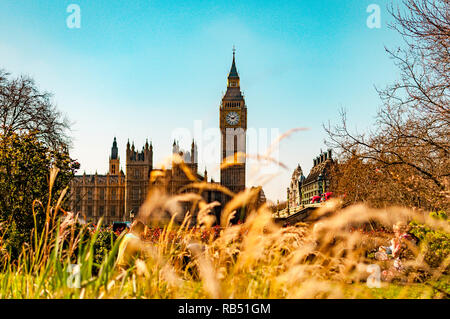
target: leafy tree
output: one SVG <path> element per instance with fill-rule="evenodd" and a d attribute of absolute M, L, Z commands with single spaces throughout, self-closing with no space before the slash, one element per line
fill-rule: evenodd
<path fill-rule="evenodd" d="M 79 164 L 71 159 L 66 151 L 53 149 L 49 147 L 43 142 L 39 140 L 36 133 L 17 134 L 12 132 L 8 135 L 0 134 L 0 222 L 6 222 L 8 226 L 7 237 L 13 256 L 17 257 L 22 245 L 29 241 L 31 232 L 34 226 L 33 209 L 33 200 L 38 200 L 42 205 L 34 205 L 38 228 L 42 227 L 46 209 L 49 199 L 49 185 L 50 181 L 49 174 L 51 167 L 56 167 L 60 170 L 52 188 L 51 204 L 55 204 L 62 191 L 67 187 Z"/>

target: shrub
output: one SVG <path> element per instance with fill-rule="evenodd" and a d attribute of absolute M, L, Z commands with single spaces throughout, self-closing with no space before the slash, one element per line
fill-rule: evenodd
<path fill-rule="evenodd" d="M 424 255 L 424 259 L 427 264 L 432 267 L 436 267 L 440 266 L 443 261 L 449 256 L 450 248 L 450 234 L 443 231 L 431 229 L 429 226 L 417 223 L 415 220 L 410 223 L 411 228 L 410 233 L 414 235 L 418 238 L 420 246 L 421 251 Z M 429 213 L 432 217 L 446 220 L 446 214 L 443 212 L 436 213 Z"/>
<path fill-rule="evenodd" d="M 8 135 L 0 134 L 0 222 L 6 222 L 9 226 L 6 235 L 8 246 L 13 258 L 17 258 L 24 244 L 30 242 L 30 233 L 35 226 L 34 217 L 36 217 L 36 225 L 39 231 L 42 228 L 46 213 L 44 208 L 51 199 L 51 205 L 55 205 L 57 200 L 69 183 L 79 165 L 77 162 L 72 161 L 66 151 L 51 149 L 38 139 L 34 133 L 26 134 L 18 134 L 12 133 Z M 57 179 L 52 181 L 48 174 L 52 167 L 58 167 L 59 174 Z M 37 213 L 33 217 L 33 210 Z"/>
<path fill-rule="evenodd" d="M 103 263 L 104 258 L 111 250 L 118 236 L 113 232 L 112 227 L 106 227 L 99 230 L 94 245 L 93 249 L 94 253 L 94 270 L 98 270 L 99 266 Z"/>

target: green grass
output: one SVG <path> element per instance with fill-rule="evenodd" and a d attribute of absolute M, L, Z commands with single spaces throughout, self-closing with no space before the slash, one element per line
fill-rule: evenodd
<path fill-rule="evenodd" d="M 364 296 L 364 298 L 375 299 L 419 299 L 448 298 L 449 290 L 444 293 L 440 290 L 433 288 L 437 283 L 429 283 L 407 284 L 403 285 L 390 283 L 378 288 L 370 288 L 364 284 L 360 284 L 347 288 L 349 298 L 356 293 L 356 297 L 360 296 Z"/>

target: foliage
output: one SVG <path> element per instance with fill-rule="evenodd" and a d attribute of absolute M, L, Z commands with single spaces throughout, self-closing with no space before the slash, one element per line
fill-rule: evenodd
<path fill-rule="evenodd" d="M 448 219 L 448 216 L 446 212 L 444 211 L 440 211 L 436 212 L 432 212 L 431 211 L 430 216 L 437 219 L 446 220 Z"/>
<path fill-rule="evenodd" d="M 33 210 L 35 214 L 38 230 L 42 228 L 46 213 L 45 206 L 49 200 L 53 206 L 69 183 L 79 165 L 71 160 L 67 152 L 63 151 L 50 149 L 43 142 L 39 141 L 34 133 L 20 134 L 12 133 L 8 135 L 0 135 L 0 222 L 6 222 L 9 227 L 6 237 L 13 256 L 17 257 L 23 244 L 30 241 L 31 230 L 34 226 Z M 49 193 L 50 185 L 50 180 L 48 173 L 51 167 L 59 167 L 59 178 L 53 183 L 51 193 Z"/>
<path fill-rule="evenodd" d="M 428 225 L 421 224 L 413 220 L 410 224 L 411 228 L 410 233 L 416 236 L 419 240 L 420 245 L 424 255 L 424 259 L 427 264 L 432 267 L 437 267 L 442 264 L 445 260 L 449 258 L 450 250 L 450 234 L 447 233 L 441 230 L 431 229 Z M 437 213 L 430 213 L 430 217 L 437 218 L 443 220 L 447 220 L 445 212 L 439 212 Z"/>
<path fill-rule="evenodd" d="M 97 232 L 97 236 L 94 245 L 93 249 L 94 253 L 94 266 L 99 268 L 102 263 L 104 259 L 112 249 L 118 237 L 118 235 L 113 232 L 111 226 L 109 227 L 105 227 L 98 230 L 92 230 L 93 233 Z"/>
<path fill-rule="evenodd" d="M 412 185 L 405 179 L 410 178 L 415 174 L 409 169 L 400 167 L 391 167 L 387 170 L 372 160 L 362 160 L 355 152 L 348 158 L 343 158 L 332 168 L 330 188 L 339 196 L 344 200 L 345 206 L 362 202 L 373 207 L 381 208 L 394 205 L 421 208 L 429 205 L 425 203 L 422 194 L 430 190 L 426 184 L 418 184 Z M 441 205 L 440 201 L 435 201 L 433 205 Z M 431 199 L 435 193 L 426 195 Z M 436 195 L 436 198 L 440 197 Z"/>
<path fill-rule="evenodd" d="M 115 265 L 122 236 L 118 236 L 106 227 L 79 224 L 76 214 L 69 213 L 57 218 L 58 208 L 48 206 L 44 224 L 49 225 L 40 232 L 33 230 L 30 245 L 23 248 L 16 262 L 6 255 L 0 261 L 0 298 L 259 298 L 448 298 L 447 275 L 439 272 L 438 264 L 432 280 L 417 285 L 404 276 L 404 281 L 393 284 L 383 282 L 381 288 L 368 288 L 365 284 L 368 275 L 366 267 L 374 263 L 373 259 L 367 258 L 367 253 L 392 234 L 384 231 L 398 221 L 412 215 L 431 232 L 439 231 L 448 235 L 449 228 L 447 222 L 418 214 L 406 209 L 393 208 L 382 210 L 374 210 L 364 206 L 353 206 L 341 209 L 341 203 L 331 200 L 311 215 L 305 222 L 284 228 L 273 223 L 271 210 L 264 205 L 251 212 L 246 221 L 237 225 L 189 227 L 191 216 L 187 215 L 181 225 L 174 225 L 175 214 L 163 228 L 148 228 L 142 242 L 148 249 L 147 256 L 125 272 L 121 272 Z M 199 200 L 193 193 L 180 196 L 161 196 L 152 194 L 144 205 L 148 219 L 157 218 L 160 207 L 170 199 L 172 209 L 176 201 Z M 233 199 L 235 207 L 245 205 L 252 193 L 240 193 Z M 72 282 L 70 267 L 74 263 L 79 265 L 79 281 Z M 376 230 L 365 227 L 370 222 L 385 226 Z M 198 243 L 204 250 L 192 250 L 188 245 Z M 348 225 L 365 225 L 358 232 Z M 0 251 L 5 242 L 0 228 Z"/>

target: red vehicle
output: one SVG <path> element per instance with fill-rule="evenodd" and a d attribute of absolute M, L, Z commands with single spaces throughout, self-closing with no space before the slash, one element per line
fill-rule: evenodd
<path fill-rule="evenodd" d="M 333 197 L 333 193 L 332 192 L 328 192 L 324 194 L 324 201 L 326 201 L 332 197 Z"/>
<path fill-rule="evenodd" d="M 317 195 L 312 197 L 311 200 L 311 204 L 323 202 L 329 200 L 332 196 L 333 198 L 333 194 L 332 192 L 328 192 L 324 194 L 323 194 L 320 196 Z"/>
<path fill-rule="evenodd" d="M 311 199 L 311 204 L 316 203 L 322 202 L 321 201 L 321 196 L 313 196 Z"/>

